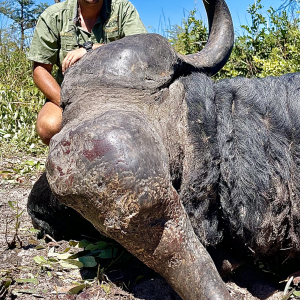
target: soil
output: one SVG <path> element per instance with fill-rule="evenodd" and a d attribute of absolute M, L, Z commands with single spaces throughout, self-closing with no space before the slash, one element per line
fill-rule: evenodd
<path fill-rule="evenodd" d="M 75 253 L 83 249 L 69 246 L 69 241 L 55 241 L 50 237 L 39 237 L 33 227 L 29 216 L 26 211 L 27 199 L 33 184 L 41 173 L 34 170 L 27 175 L 21 174 L 20 169 L 14 167 L 26 158 L 35 160 L 38 158 L 23 157 L 2 157 L 0 165 L 0 299 L 22 299 L 26 300 L 37 299 L 96 299 L 100 300 L 109 299 L 181 300 L 179 296 L 171 289 L 165 280 L 132 257 L 126 265 L 114 265 L 106 269 L 97 276 L 97 268 L 67 269 L 58 264 L 51 263 L 47 266 L 42 266 L 36 262 L 36 257 L 48 257 L 49 252 L 71 252 Z M 234 299 L 245 299 L 250 300 L 259 299 L 278 300 L 283 298 L 283 292 L 278 289 L 277 282 L 266 278 L 264 274 L 258 273 L 250 266 L 245 266 L 236 270 L 226 283 L 228 289 Z M 78 294 L 69 294 L 73 291 L 70 287 L 86 285 Z M 45 158 L 39 158 L 42 163 Z M 5 173 L 8 169 L 12 173 Z M 15 225 L 19 223 L 19 227 Z"/>

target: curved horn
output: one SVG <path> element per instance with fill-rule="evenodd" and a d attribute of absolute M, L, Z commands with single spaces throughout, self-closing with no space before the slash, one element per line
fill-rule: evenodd
<path fill-rule="evenodd" d="M 181 59 L 186 63 L 183 67 L 185 70 L 186 68 L 200 71 L 210 76 L 218 72 L 225 64 L 229 58 L 233 47 L 234 39 L 234 32 L 232 20 L 227 4 L 224 0 L 203 0 L 204 5 L 207 13 L 209 25 L 209 37 L 206 45 L 201 51 L 195 54 L 186 55 L 182 55 Z M 187 63 L 190 66 L 186 66 Z"/>

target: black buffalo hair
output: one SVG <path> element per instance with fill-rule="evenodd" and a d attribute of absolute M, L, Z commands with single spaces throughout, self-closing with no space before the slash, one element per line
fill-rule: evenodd
<path fill-rule="evenodd" d="M 238 78 L 222 80 L 216 83 L 201 74 L 194 74 L 181 79 L 185 87 L 188 110 L 189 130 L 196 146 L 195 157 L 195 167 L 189 179 L 182 185 L 181 196 L 185 207 L 191 219 L 194 230 L 204 244 L 214 246 L 221 242 L 226 236 L 238 245 L 249 249 L 257 256 L 271 255 L 279 252 L 284 255 L 293 255 L 300 251 L 299 243 L 300 239 L 300 179 L 299 175 L 300 157 L 300 74 L 289 74 L 279 77 L 270 77 L 262 79 L 252 79 Z"/>

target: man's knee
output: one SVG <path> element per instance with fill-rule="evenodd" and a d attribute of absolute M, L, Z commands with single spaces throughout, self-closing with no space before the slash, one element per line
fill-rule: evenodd
<path fill-rule="evenodd" d="M 36 126 L 37 132 L 43 142 L 47 145 L 49 145 L 50 140 L 54 135 L 60 131 L 61 127 L 62 117 L 62 113 L 60 108 L 54 104 L 50 103 L 46 103 L 45 105 L 40 112 L 37 119 L 37 124 Z"/>

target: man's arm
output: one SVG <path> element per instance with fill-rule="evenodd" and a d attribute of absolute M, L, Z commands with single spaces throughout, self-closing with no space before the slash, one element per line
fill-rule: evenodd
<path fill-rule="evenodd" d="M 46 64 L 35 62 L 33 64 L 33 79 L 36 85 L 42 92 L 46 97 L 50 101 L 58 106 L 60 105 L 60 86 L 52 76 L 51 73 L 53 66 L 52 64 Z"/>

